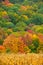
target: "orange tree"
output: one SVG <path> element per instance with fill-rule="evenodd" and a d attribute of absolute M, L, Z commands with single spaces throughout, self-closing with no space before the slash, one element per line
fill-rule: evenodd
<path fill-rule="evenodd" d="M 21 38 L 19 36 L 18 38 L 14 36 L 16 35 L 12 34 L 8 36 L 5 40 L 3 44 L 6 49 L 8 50 L 8 48 L 11 52 L 18 53 L 18 52 L 25 53 L 23 52 L 28 51 L 28 48 Z M 25 49 L 26 49 L 26 50 L 25 51 Z"/>

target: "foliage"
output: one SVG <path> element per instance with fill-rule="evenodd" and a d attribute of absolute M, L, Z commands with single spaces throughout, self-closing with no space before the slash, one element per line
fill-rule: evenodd
<path fill-rule="evenodd" d="M 2 45 L 4 40 L 8 35 L 1 27 L 0 29 L 0 45 Z"/>
<path fill-rule="evenodd" d="M 11 35 L 7 37 L 7 40 L 6 38 L 3 44 L 4 45 L 6 49 L 10 49 L 12 52 L 17 53 L 19 52 L 24 53 L 24 47 L 26 47 L 26 46 L 21 38 L 17 38 L 13 35 Z M 27 48 L 27 50 L 28 50 L 28 49 Z"/>
<path fill-rule="evenodd" d="M 36 53 L 29 54 L 31 53 L 25 54 L 18 54 L 20 53 L 16 54 L 13 53 L 5 54 L 6 53 L 2 54 L 4 53 L 0 54 L 0 65 L 9 65 L 7 64 L 12 65 L 16 65 L 14 64 L 19 65 L 17 64 L 22 65 L 23 63 L 23 65 L 27 64 L 26 65 L 30 64 L 29 65 L 31 64 L 36 65 L 40 64 L 38 65 L 42 65 L 43 63 L 43 54 L 34 54 Z M 39 60 L 40 58 L 40 62 Z M 32 60 L 31 61 L 31 59 L 32 59 Z"/>
<path fill-rule="evenodd" d="M 33 44 L 28 47 L 32 50 L 30 51 L 33 52 L 37 53 L 38 51 L 37 50 L 39 46 L 39 42 L 38 39 L 36 39 L 32 41 Z"/>
<path fill-rule="evenodd" d="M 6 1 L 1 1 L 0 4 L 0 45 L 4 46 L 2 45 L 4 45 L 6 52 L 9 52 L 7 53 L 11 52 L 18 53 L 16 52 L 24 53 L 31 52 L 40 53 L 40 49 L 41 50 L 43 54 L 43 47 L 42 49 L 43 45 L 43 1 L 41 0 L 4 0 Z"/>
<path fill-rule="evenodd" d="M 22 22 L 18 22 L 15 27 L 14 30 L 17 31 L 21 31 L 25 30 L 26 26 L 26 24 L 25 23 L 21 21 Z"/>
<path fill-rule="evenodd" d="M 6 52 L 5 51 L 5 47 L 2 45 L 0 45 L 0 53 Z"/>
<path fill-rule="evenodd" d="M 42 33 L 43 33 L 43 25 L 34 25 L 32 28 L 32 30 L 39 33 L 39 32 Z"/>
<path fill-rule="evenodd" d="M 37 14 L 37 13 L 33 15 L 31 20 L 33 24 L 39 25 L 43 24 L 43 15 L 41 14 Z"/>

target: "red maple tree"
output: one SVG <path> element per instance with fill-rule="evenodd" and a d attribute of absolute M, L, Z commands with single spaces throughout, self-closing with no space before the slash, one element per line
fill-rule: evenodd
<path fill-rule="evenodd" d="M 10 6 L 14 5 L 8 0 L 3 0 L 3 2 L 1 2 L 5 5 Z"/>
<path fill-rule="evenodd" d="M 9 0 L 2 0 L 1 2 L 6 5 L 9 5 L 10 4 Z"/>
<path fill-rule="evenodd" d="M 10 3 L 9 0 L 4 0 L 4 2 L 6 5 Z"/>

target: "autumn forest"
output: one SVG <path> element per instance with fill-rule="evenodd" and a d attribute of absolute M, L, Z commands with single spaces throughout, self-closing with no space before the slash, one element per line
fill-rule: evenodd
<path fill-rule="evenodd" d="M 43 65 L 43 0 L 0 0 L 0 65 Z M 36 60 L 38 55 L 38 60 L 36 61 L 34 61 L 35 60 L 31 57 L 33 57 L 33 55 Z M 38 64 L 38 62 L 40 58 L 40 62 Z M 34 60 L 32 62 L 32 60 L 29 59 L 32 59 Z M 8 60 L 9 57 L 9 62 Z M 5 58 L 5 61 L 2 60 L 4 60 Z M 25 61 L 26 59 L 26 63 Z M 3 56 L 3 59 L 2 58 Z M 6 63 L 7 62 L 9 63 Z"/>

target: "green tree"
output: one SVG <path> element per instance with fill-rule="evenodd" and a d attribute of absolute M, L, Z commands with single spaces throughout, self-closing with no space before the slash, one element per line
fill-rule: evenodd
<path fill-rule="evenodd" d="M 43 24 L 43 15 L 41 14 L 36 13 L 36 14 L 33 15 L 31 19 L 31 23 L 38 25 L 39 25 Z"/>
<path fill-rule="evenodd" d="M 21 21 L 22 22 L 18 22 L 15 27 L 14 30 L 15 31 L 24 31 L 27 25 L 23 22 Z"/>
<path fill-rule="evenodd" d="M 32 41 L 32 45 L 29 46 L 29 48 L 31 49 L 31 53 L 32 52 L 35 53 L 33 52 L 37 53 L 37 50 L 39 46 L 39 42 L 38 39 L 36 39 Z"/>

